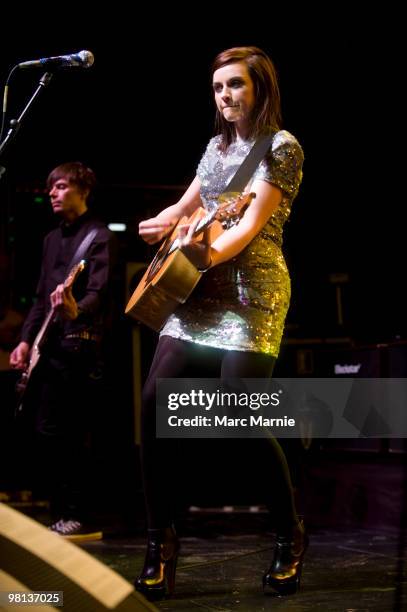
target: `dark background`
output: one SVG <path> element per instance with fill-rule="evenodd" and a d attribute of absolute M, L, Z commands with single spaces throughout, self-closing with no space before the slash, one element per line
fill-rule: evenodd
<path fill-rule="evenodd" d="M 293 5 L 282 16 L 276 6 L 194 5 L 184 9 L 143 6 L 144 16 L 137 7 L 123 9 L 118 2 L 107 10 L 57 4 L 48 12 L 23 8 L 3 17 L 0 80 L 2 87 L 12 66 L 22 61 L 91 49 L 96 60 L 89 70 L 73 69 L 57 72 L 31 108 L 12 146 L 2 161 L 7 170 L 0 182 L 0 250 L 3 268 L 2 304 L 25 314 L 32 301 L 39 270 L 42 240 L 54 223 L 44 188 L 48 172 L 63 161 L 80 160 L 92 167 L 98 176 L 97 211 L 108 222 L 126 222 L 129 231 L 118 235 L 120 268 L 117 280 L 117 313 L 105 393 L 95 398 L 100 488 L 114 499 L 131 497 L 134 431 L 134 404 L 132 381 L 144 377 L 156 336 L 142 327 L 140 353 L 136 356 L 131 345 L 138 328 L 122 314 L 131 278 L 139 263 L 151 261 L 152 253 L 137 237 L 137 223 L 174 201 L 190 181 L 213 130 L 214 106 L 212 98 L 210 66 L 217 53 L 231 46 L 256 45 L 268 52 L 275 62 L 280 78 L 284 127 L 297 137 L 305 151 L 304 180 L 285 230 L 285 253 L 294 285 L 284 340 L 299 346 L 302 341 L 326 343 L 331 339 L 351 345 L 369 345 L 407 339 L 404 279 L 405 209 L 403 187 L 402 121 L 397 111 L 403 73 L 396 14 L 364 13 L 357 20 L 353 8 L 331 6 L 329 13 L 321 9 L 300 14 Z M 43 71 L 34 69 L 15 72 L 10 82 L 7 122 L 17 117 L 38 84 Z M 14 476 L 9 459 L 26 467 L 26 457 L 11 438 L 2 448 L 10 467 L 3 477 L 9 485 Z M 1 395 L 12 406 L 13 388 L 9 377 Z M 4 441 L 13 423 L 11 408 L 3 421 Z M 340 287 L 344 323 L 338 324 L 337 294 Z M 294 366 L 283 375 L 296 375 Z M 105 482 L 109 469 L 115 476 Z"/>
<path fill-rule="evenodd" d="M 137 237 L 136 226 L 140 219 L 173 202 L 181 188 L 193 179 L 196 166 L 213 131 L 214 108 L 210 86 L 210 65 L 216 53 L 232 45 L 256 44 L 266 50 L 275 61 L 281 84 L 284 127 L 295 134 L 305 150 L 304 181 L 286 229 L 285 251 L 293 281 L 293 296 L 287 330 L 295 335 L 318 336 L 347 335 L 359 342 L 385 341 L 406 335 L 402 276 L 404 268 L 402 253 L 405 213 L 401 203 L 396 108 L 398 86 L 396 16 L 392 16 L 391 33 L 387 15 L 366 15 L 358 21 L 345 9 L 318 16 L 271 12 L 223 17 L 201 9 L 165 10 L 147 7 L 144 18 L 118 6 L 108 12 L 99 11 L 95 14 L 49 13 L 18 16 L 9 19 L 9 40 L 0 57 L 0 78 L 3 85 L 12 66 L 21 61 L 90 49 L 96 60 L 91 69 L 73 69 L 57 72 L 46 90 L 37 98 L 3 164 L 8 168 L 1 185 L 2 248 L 12 257 L 13 301 L 18 308 L 29 299 L 34 286 L 42 238 L 53 222 L 46 197 L 41 200 L 33 191 L 44 188 L 45 178 L 52 167 L 67 160 L 81 159 L 96 171 L 100 183 L 97 200 L 100 214 L 107 221 L 125 221 L 130 231 L 119 237 L 124 261 L 149 261 L 150 253 Z M 7 120 L 18 116 L 44 71 L 32 69 L 16 72 L 11 78 Z M 345 282 L 341 286 L 345 325 L 337 326 L 336 285 L 329 281 L 332 273 L 346 273 Z"/>

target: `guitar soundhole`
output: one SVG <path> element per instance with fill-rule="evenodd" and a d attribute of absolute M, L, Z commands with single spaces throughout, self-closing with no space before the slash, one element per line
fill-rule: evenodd
<path fill-rule="evenodd" d="M 146 280 L 146 284 L 149 283 L 156 274 L 161 268 L 164 262 L 167 257 L 169 249 L 169 242 L 163 244 L 158 251 L 154 257 L 147 275 Z"/>
<path fill-rule="evenodd" d="M 157 257 L 155 257 L 151 265 L 149 272 L 146 277 L 145 284 L 149 283 L 158 271 L 161 266 L 161 263 Z"/>

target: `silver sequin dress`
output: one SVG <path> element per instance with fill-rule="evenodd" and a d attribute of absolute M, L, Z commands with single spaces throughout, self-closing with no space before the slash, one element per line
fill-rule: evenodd
<path fill-rule="evenodd" d="M 281 248 L 284 223 L 289 216 L 293 199 L 297 195 L 302 176 L 303 152 L 296 138 L 287 131 L 279 131 L 275 134 L 268 154 L 258 167 L 251 181 L 261 179 L 277 185 L 283 192 L 282 201 L 267 223 L 246 248 L 232 259 L 211 269 L 204 274 L 189 299 L 171 315 L 160 334 L 207 346 L 222 349 L 261 352 L 277 357 L 290 299 L 290 278 Z M 219 149 L 220 135 L 210 141 L 198 167 L 197 174 L 201 182 L 201 199 L 206 209 L 211 210 L 216 204 L 216 198 L 222 193 L 253 145 L 254 141 L 234 142 L 224 154 Z"/>

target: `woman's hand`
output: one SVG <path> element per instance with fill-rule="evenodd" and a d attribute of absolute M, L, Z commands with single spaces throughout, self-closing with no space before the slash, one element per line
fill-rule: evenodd
<path fill-rule="evenodd" d="M 191 224 L 185 224 L 181 225 L 177 228 L 178 232 L 178 238 L 180 242 L 179 248 L 194 265 L 200 270 L 205 270 L 211 266 L 211 261 L 210 229 L 208 227 L 199 234 L 203 238 L 198 241 L 194 238 L 194 234 L 200 219 L 196 218 Z"/>
<path fill-rule="evenodd" d="M 167 236 L 176 224 L 176 220 L 166 221 L 160 220 L 159 217 L 154 217 L 147 220 L 140 222 L 139 227 L 139 234 L 143 240 L 149 244 L 154 244 L 162 240 L 166 236 Z"/>
<path fill-rule="evenodd" d="M 200 182 L 198 177 L 195 178 L 179 201 L 163 210 L 156 216 L 139 223 L 139 235 L 144 241 L 151 245 L 159 242 L 169 234 L 181 218 L 185 217 L 190 217 L 197 208 L 201 206 L 200 191 Z"/>

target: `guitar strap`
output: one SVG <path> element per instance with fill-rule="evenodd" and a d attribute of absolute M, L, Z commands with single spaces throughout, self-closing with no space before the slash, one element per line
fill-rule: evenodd
<path fill-rule="evenodd" d="M 269 134 L 261 135 L 257 140 L 229 183 L 223 193 L 234 192 L 242 192 L 245 187 L 268 150 L 275 134 L 275 132 Z"/>
<path fill-rule="evenodd" d="M 91 243 L 96 236 L 98 231 L 98 228 L 92 228 L 88 233 L 83 239 L 76 250 L 73 256 L 67 269 L 68 271 L 72 269 L 74 265 L 80 262 L 84 257 Z"/>

